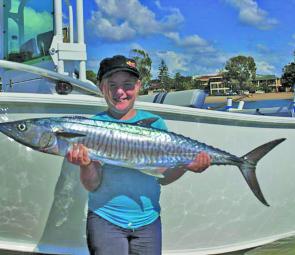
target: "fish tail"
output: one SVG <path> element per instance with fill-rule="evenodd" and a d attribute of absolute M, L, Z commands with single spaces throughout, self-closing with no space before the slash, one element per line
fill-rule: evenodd
<path fill-rule="evenodd" d="M 239 168 L 245 179 L 250 188 L 255 195 L 264 205 L 269 206 L 269 205 L 265 199 L 258 183 L 256 175 L 256 166 L 259 160 L 275 147 L 281 143 L 286 139 L 284 138 L 280 138 L 282 139 L 278 139 L 271 141 L 256 148 L 240 158 L 242 162 L 239 166 Z"/>

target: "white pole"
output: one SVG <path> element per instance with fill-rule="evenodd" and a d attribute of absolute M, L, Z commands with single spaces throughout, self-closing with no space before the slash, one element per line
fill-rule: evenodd
<path fill-rule="evenodd" d="M 70 43 L 74 43 L 74 31 L 73 16 L 73 8 L 71 2 L 69 0 L 65 0 L 66 3 L 68 7 L 69 15 L 69 41 Z"/>
<path fill-rule="evenodd" d="M 73 16 L 73 10 L 72 5 L 70 5 L 68 6 L 69 10 L 69 33 L 70 43 L 73 43 L 74 41 L 74 31 Z"/>
<path fill-rule="evenodd" d="M 232 107 L 232 98 L 227 98 L 227 103 L 226 110 L 228 110 L 229 111 Z"/>
<path fill-rule="evenodd" d="M 61 0 L 54 0 L 54 7 L 55 25 L 55 34 L 58 43 L 62 43 L 63 42 L 63 38 L 62 25 L 63 25 L 62 18 L 62 4 Z M 57 71 L 62 74 L 64 73 L 64 64 L 63 60 L 58 60 Z"/>
<path fill-rule="evenodd" d="M 241 100 L 238 105 L 238 110 L 242 110 L 244 106 L 244 104 L 245 102 Z"/>
<path fill-rule="evenodd" d="M 77 25 L 78 43 L 80 44 L 84 44 L 84 33 L 83 14 L 83 0 L 76 0 L 77 12 Z M 80 61 L 79 76 L 80 80 L 85 81 L 86 79 L 86 61 Z"/>

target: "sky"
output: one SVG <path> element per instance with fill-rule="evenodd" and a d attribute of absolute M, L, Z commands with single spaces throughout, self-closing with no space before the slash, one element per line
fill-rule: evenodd
<path fill-rule="evenodd" d="M 119 54 L 132 57 L 132 49 L 141 49 L 147 52 L 152 60 L 152 76 L 157 79 L 159 66 L 162 59 L 167 65 L 171 78 L 178 72 L 185 76 L 191 76 L 211 74 L 215 74 L 224 68 L 226 61 L 235 56 L 241 55 L 254 57 L 257 69 L 257 74 L 272 74 L 282 76 L 282 68 L 294 60 L 293 52 L 295 51 L 295 0 L 280 1 L 276 0 L 84 0 L 84 17 L 85 37 L 88 59 L 86 68 L 97 72 L 100 61 L 104 58 Z M 27 30 L 34 34 L 39 28 L 44 30 L 47 23 L 49 31 L 52 24 L 49 11 L 52 5 L 47 6 L 44 1 L 32 1 L 34 9 L 30 8 L 29 1 L 24 15 L 31 21 L 32 27 Z M 13 6 L 19 6 L 19 0 L 12 0 Z M 68 22 L 67 14 L 64 14 L 64 22 Z"/>
<path fill-rule="evenodd" d="M 149 54 L 152 60 L 152 74 L 156 79 L 161 58 L 167 64 L 169 72 L 172 77 L 178 72 L 184 75 L 194 75 L 213 74 L 224 68 L 226 62 L 229 58 L 239 55 L 252 56 L 256 62 L 257 74 L 273 74 L 280 76 L 285 65 L 293 61 L 293 52 L 295 48 L 295 0 L 278 1 L 274 0 L 84 0 L 84 6 L 85 34 L 88 57 L 87 68 L 96 71 L 101 59 L 118 54 L 132 56 L 131 49 L 143 49 Z"/>

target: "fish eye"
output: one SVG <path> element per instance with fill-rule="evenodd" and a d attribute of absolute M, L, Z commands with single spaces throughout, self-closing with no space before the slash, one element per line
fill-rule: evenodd
<path fill-rule="evenodd" d="M 17 129 L 22 132 L 27 130 L 27 127 L 25 123 L 21 123 L 17 125 Z"/>

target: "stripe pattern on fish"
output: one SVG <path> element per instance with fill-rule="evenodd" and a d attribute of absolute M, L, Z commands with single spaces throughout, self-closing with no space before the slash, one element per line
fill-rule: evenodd
<path fill-rule="evenodd" d="M 76 116 L 70 117 L 29 119 L 11 122 L 0 123 L 0 131 L 18 142 L 41 152 L 63 156 L 72 148 L 73 144 L 82 144 L 89 149 L 89 156 L 92 160 L 96 160 L 105 163 L 136 169 L 148 174 L 159 177 L 163 177 L 161 173 L 164 168 L 172 168 L 180 166 L 184 167 L 193 161 L 198 153 L 204 151 L 210 155 L 211 159 L 211 165 L 233 165 L 239 168 L 249 186 L 257 198 L 264 204 L 268 206 L 259 186 L 255 173 L 257 162 L 272 149 L 285 140 L 285 138 L 276 139 L 260 146 L 243 156 L 239 157 L 225 151 L 176 133 L 153 128 L 151 124 L 159 119 L 151 118 L 138 121 L 134 123 L 112 122 L 108 121 L 96 120 Z"/>

